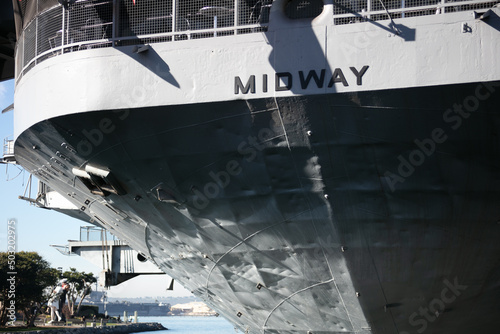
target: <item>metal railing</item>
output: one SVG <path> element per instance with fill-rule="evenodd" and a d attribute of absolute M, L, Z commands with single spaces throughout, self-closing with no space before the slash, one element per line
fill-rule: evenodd
<path fill-rule="evenodd" d="M 66 9 L 60 4 L 39 13 L 25 27 L 16 47 L 16 81 L 37 64 L 47 59 L 64 53 L 90 49 L 123 45 L 146 44 L 158 42 L 169 42 L 192 39 L 206 38 L 266 31 L 268 26 L 270 11 L 273 0 L 212 0 L 208 2 L 196 0 L 79 0 L 70 2 Z M 481 10 L 493 7 L 499 0 L 334 0 L 334 24 L 338 25 L 430 15 L 438 15 L 462 11 Z M 296 8 L 289 9 L 291 2 L 284 8 L 285 14 L 292 18 L 312 17 L 323 10 L 322 0 L 313 1 L 305 0 L 293 3 Z M 40 2 L 47 0 L 33 0 Z"/>
<path fill-rule="evenodd" d="M 499 0 L 334 0 L 334 22 L 336 25 L 349 24 L 370 21 L 375 21 L 433 15 L 438 15 L 463 11 L 477 11 L 489 9 L 500 2 Z"/>
<path fill-rule="evenodd" d="M 272 0 L 211 0 L 209 5 L 204 5 L 208 2 L 193 0 L 136 0 L 77 0 L 66 7 L 57 5 L 38 14 L 25 27 L 17 45 L 16 58 L 17 80 L 37 64 L 47 59 L 64 53 L 103 47 L 161 42 L 214 37 L 265 31 L 267 27 Z"/>
<path fill-rule="evenodd" d="M 3 156 L 1 157 L 1 161 L 4 162 L 10 162 L 15 161 L 14 148 L 14 140 L 13 140 L 8 137 L 4 139 L 3 150 Z"/>
<path fill-rule="evenodd" d="M 81 226 L 80 229 L 80 240 L 78 240 L 82 242 L 95 241 L 112 241 L 119 240 L 119 239 L 106 230 L 102 228 L 94 226 Z"/>

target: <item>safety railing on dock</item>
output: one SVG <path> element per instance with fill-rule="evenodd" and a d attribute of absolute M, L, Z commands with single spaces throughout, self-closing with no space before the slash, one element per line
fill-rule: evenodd
<path fill-rule="evenodd" d="M 267 30 L 273 0 L 142 0 L 20 0 L 16 9 L 22 19 L 23 31 L 18 41 L 16 51 L 16 78 L 19 79 L 37 64 L 49 58 L 69 52 L 123 45 L 148 44 L 158 42 L 169 42 L 261 32 Z M 439 15 L 463 11 L 480 10 L 493 7 L 499 0 L 333 0 L 333 17 L 334 23 L 338 25 L 430 15 Z M 285 1 L 283 11 L 291 19 L 313 18 L 322 13 L 326 4 L 332 0 L 313 0 Z"/>

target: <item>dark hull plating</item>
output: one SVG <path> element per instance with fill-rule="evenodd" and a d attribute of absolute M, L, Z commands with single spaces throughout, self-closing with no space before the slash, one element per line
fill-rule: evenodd
<path fill-rule="evenodd" d="M 89 214 L 95 222 L 106 227 L 156 262 L 165 271 L 242 329 L 254 333 L 315 333 L 357 332 L 390 333 L 493 333 L 497 328 L 497 316 L 500 311 L 500 223 L 500 141 L 500 84 L 488 83 L 337 94 L 136 109 L 68 115 L 38 123 L 16 139 L 16 161 L 79 206 L 82 215 Z M 110 169 L 127 194 L 101 197 L 92 194 L 72 173 L 70 168 L 88 163 Z"/>

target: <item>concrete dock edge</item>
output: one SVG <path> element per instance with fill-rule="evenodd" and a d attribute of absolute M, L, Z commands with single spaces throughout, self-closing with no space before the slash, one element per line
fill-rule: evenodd
<path fill-rule="evenodd" d="M 133 333 L 151 331 L 164 330 L 168 329 L 159 323 L 135 323 L 133 324 L 128 324 L 112 326 L 95 327 L 65 328 L 66 327 L 59 328 L 40 330 L 21 332 L 19 333 L 26 334 L 33 334 L 37 333 L 46 334 L 99 334 L 108 333 L 112 334 L 119 333 Z"/>

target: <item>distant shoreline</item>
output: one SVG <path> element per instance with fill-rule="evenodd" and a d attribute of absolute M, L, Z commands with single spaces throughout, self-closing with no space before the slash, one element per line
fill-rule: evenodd
<path fill-rule="evenodd" d="M 176 316 L 185 317 L 216 317 L 219 315 L 215 314 L 173 314 L 171 315 L 166 315 L 166 317 L 172 317 Z"/>

